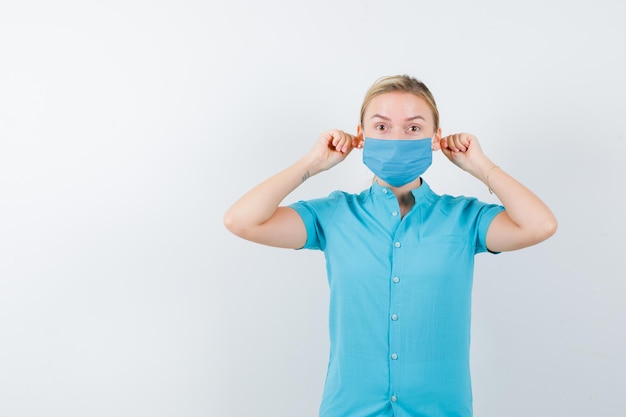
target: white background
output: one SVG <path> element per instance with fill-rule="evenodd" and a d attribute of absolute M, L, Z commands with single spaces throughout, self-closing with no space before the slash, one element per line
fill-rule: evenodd
<path fill-rule="evenodd" d="M 0 417 L 169 416 L 316 416 L 322 390 L 328 354 L 327 325 L 328 292 L 322 253 L 265 248 L 236 238 L 223 228 L 222 214 L 244 191 L 307 153 L 320 132 L 334 127 L 354 132 L 364 92 L 379 76 L 406 73 L 425 81 L 437 98 L 444 133 L 467 131 L 476 134 L 489 157 L 544 198 L 558 217 L 560 228 L 551 240 L 519 252 L 477 256 L 474 291 L 472 361 L 476 417 L 579 416 L 625 416 L 626 406 L 623 384 L 626 371 L 624 240 L 624 156 L 626 152 L 625 3 L 619 0 L 514 2 L 327 0 L 313 1 L 58 1 L 3 1 L 0 5 Z M 285 201 L 324 196 L 338 188 L 358 193 L 372 179 L 356 152 L 341 165 L 308 181 Z M 479 182 L 437 154 L 425 178 L 437 193 L 473 195 L 487 201 L 496 201 Z"/>

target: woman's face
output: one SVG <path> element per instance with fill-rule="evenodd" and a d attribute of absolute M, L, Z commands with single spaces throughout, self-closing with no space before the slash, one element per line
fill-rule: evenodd
<path fill-rule="evenodd" d="M 379 95 L 371 100 L 364 113 L 362 130 L 363 136 L 375 139 L 420 139 L 431 138 L 435 135 L 434 126 L 433 112 L 427 102 L 420 97 L 410 93 L 400 92 L 392 92 Z M 361 133 L 360 126 L 357 132 Z"/>

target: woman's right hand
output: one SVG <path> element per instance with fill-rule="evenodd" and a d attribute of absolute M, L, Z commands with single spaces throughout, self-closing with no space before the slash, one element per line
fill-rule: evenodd
<path fill-rule="evenodd" d="M 319 171 L 328 170 L 344 160 L 354 148 L 358 146 L 358 138 L 355 136 L 340 130 L 334 129 L 325 132 L 321 134 L 310 152 L 310 156 L 314 158 L 318 166 Z"/>

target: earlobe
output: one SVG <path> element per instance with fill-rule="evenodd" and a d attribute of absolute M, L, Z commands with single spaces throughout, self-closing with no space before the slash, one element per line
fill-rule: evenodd
<path fill-rule="evenodd" d="M 364 142 L 364 135 L 361 125 L 357 125 L 356 133 L 356 145 L 355 143 L 356 148 L 361 149 L 363 148 Z"/>
<path fill-rule="evenodd" d="M 433 135 L 432 142 L 432 149 L 433 151 L 437 151 L 441 149 L 440 140 L 441 142 L 441 128 L 438 128 L 436 133 Z"/>

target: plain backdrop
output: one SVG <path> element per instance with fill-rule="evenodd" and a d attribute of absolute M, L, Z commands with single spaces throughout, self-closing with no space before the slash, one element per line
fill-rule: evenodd
<path fill-rule="evenodd" d="M 149 0 L 63 1 L 1 1 L 0 6 L 0 417 L 84 417 L 317 416 L 328 358 L 327 314 L 328 294 L 323 253 L 262 247 L 236 238 L 223 228 L 222 214 L 243 192 L 307 153 L 320 133 L 333 127 L 354 132 L 364 91 L 380 76 L 406 73 L 425 81 L 437 99 L 444 134 L 465 131 L 477 134 L 486 155 L 545 199 L 560 220 L 557 235 L 542 244 L 514 253 L 477 256 L 473 297 L 472 369 L 476 417 L 617 417 L 626 415 L 626 356 L 624 158 L 626 152 L 625 1 L 504 1 L 319 0 L 311 2 L 283 1 Z M 337 188 L 358 193 L 372 181 L 356 151 L 343 164 L 306 182 L 284 202 L 324 196 Z M 425 178 L 437 193 L 472 195 L 496 203 L 484 185 L 437 154 Z"/>

